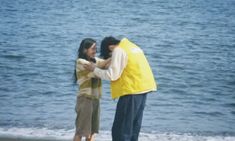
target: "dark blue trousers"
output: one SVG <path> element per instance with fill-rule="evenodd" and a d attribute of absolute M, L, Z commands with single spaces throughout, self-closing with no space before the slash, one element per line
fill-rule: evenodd
<path fill-rule="evenodd" d="M 143 114 L 144 109 L 147 95 L 147 93 L 144 94 L 130 95 L 120 97 L 117 104 L 116 112 L 112 129 L 112 141 L 138 141 L 138 138 L 141 127 Z"/>

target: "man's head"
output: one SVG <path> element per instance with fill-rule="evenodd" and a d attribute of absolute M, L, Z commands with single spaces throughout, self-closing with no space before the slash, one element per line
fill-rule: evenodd
<path fill-rule="evenodd" d="M 101 54 L 100 56 L 105 59 L 109 58 L 110 56 L 111 58 L 111 53 L 116 46 L 120 43 L 120 40 L 117 39 L 111 36 L 107 37 L 106 37 L 102 40 L 101 45 Z"/>

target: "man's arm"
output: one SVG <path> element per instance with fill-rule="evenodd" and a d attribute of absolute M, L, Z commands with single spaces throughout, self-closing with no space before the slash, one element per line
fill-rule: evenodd
<path fill-rule="evenodd" d="M 97 58 L 96 56 L 95 60 L 96 58 L 96 67 L 97 67 L 101 69 L 108 69 L 108 65 L 109 66 L 111 62 L 111 58 L 105 59 Z"/>
<path fill-rule="evenodd" d="M 127 64 L 127 60 L 128 58 L 126 52 L 122 49 L 118 47 L 116 48 L 115 48 L 112 54 L 111 63 L 108 69 L 107 70 L 103 70 L 96 67 L 94 70 L 94 74 L 100 78 L 103 79 L 111 81 L 114 81 L 118 79 L 121 75 L 123 71 Z"/>

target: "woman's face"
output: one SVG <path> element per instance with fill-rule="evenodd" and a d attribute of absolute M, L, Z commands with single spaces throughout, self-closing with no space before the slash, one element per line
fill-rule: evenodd
<path fill-rule="evenodd" d="M 90 58 L 94 58 L 96 54 L 96 43 L 94 43 L 87 51 L 87 56 Z"/>

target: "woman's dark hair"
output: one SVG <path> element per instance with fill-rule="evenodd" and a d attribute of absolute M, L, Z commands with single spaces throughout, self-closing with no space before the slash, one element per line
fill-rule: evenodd
<path fill-rule="evenodd" d="M 101 48 L 100 53 L 101 51 L 100 57 L 104 58 L 105 59 L 109 58 L 110 57 L 112 56 L 110 54 L 111 50 L 109 48 L 110 45 L 118 45 L 120 42 L 121 41 L 111 36 L 107 37 L 106 37 L 102 40 L 101 44 Z"/>
<path fill-rule="evenodd" d="M 85 40 L 84 38 L 80 44 L 80 46 L 77 53 L 77 60 L 79 58 L 87 60 L 89 60 L 89 58 L 86 53 L 86 50 L 90 48 L 90 46 L 91 48 L 93 44 L 97 42 L 93 39 L 91 38 L 85 38 Z M 93 59 L 92 61 L 94 61 Z"/>
<path fill-rule="evenodd" d="M 78 59 L 79 58 L 94 62 L 94 63 L 96 62 L 95 58 L 89 58 L 86 53 L 86 50 L 90 48 L 90 46 L 91 48 L 93 44 L 97 42 L 93 39 L 91 38 L 85 38 L 85 40 L 84 38 L 80 44 L 80 46 L 77 52 L 77 56 L 76 60 Z M 76 85 L 77 80 L 76 69 L 76 61 L 75 61 L 74 77 L 74 82 Z"/>

